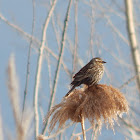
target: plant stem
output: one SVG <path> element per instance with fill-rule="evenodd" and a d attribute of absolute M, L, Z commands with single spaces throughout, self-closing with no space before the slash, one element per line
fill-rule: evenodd
<path fill-rule="evenodd" d="M 81 113 L 81 123 L 83 135 L 83 139 L 86 140 L 85 125 L 84 122 L 84 117 Z"/>

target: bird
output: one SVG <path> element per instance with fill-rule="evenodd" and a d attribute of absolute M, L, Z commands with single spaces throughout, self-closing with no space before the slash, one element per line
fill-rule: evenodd
<path fill-rule="evenodd" d="M 96 58 L 92 58 L 89 63 L 88 63 L 76 73 L 73 77 L 73 81 L 71 83 L 72 88 L 71 86 L 71 88 L 65 96 L 66 98 L 74 89 L 82 84 L 84 84 L 88 86 L 89 87 L 93 85 L 97 85 L 102 78 L 104 71 L 104 66 L 103 64 L 107 62 L 103 61 L 100 57 L 94 57 Z"/>

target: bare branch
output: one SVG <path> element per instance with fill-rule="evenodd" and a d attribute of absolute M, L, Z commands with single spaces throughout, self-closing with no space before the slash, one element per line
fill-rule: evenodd
<path fill-rule="evenodd" d="M 135 130 L 136 132 L 140 133 L 140 128 L 137 127 L 131 123 L 129 121 L 125 120 L 124 119 L 119 117 L 119 118 L 126 126 L 131 128 Z"/>
<path fill-rule="evenodd" d="M 30 64 L 31 50 L 33 41 L 33 37 L 35 26 L 35 0 L 32 0 L 33 10 L 33 14 L 32 29 L 31 37 L 28 53 L 27 64 L 26 79 L 25 87 L 24 94 L 23 104 L 22 113 L 22 117 L 21 122 L 22 120 L 24 116 L 23 117 L 24 113 L 24 110 L 25 106 L 26 98 L 28 91 L 28 84 L 29 80 L 30 68 Z"/>
<path fill-rule="evenodd" d="M 126 14 L 126 21 L 128 33 L 130 44 L 132 54 L 132 58 L 133 60 L 136 73 L 137 75 L 138 73 L 137 81 L 137 85 L 139 89 L 140 92 L 140 73 L 139 75 L 140 71 L 140 56 L 138 47 L 137 38 L 135 30 L 135 27 L 133 13 L 133 4 L 132 0 L 125 0 Z"/>
<path fill-rule="evenodd" d="M 122 85 L 118 88 L 121 89 L 128 85 L 129 83 L 136 79 L 139 75 L 136 75 L 134 76 L 127 81 Z"/>
<path fill-rule="evenodd" d="M 83 132 L 79 132 L 81 133 L 77 133 L 75 134 L 74 132 L 73 136 L 79 136 L 83 134 Z M 92 126 L 87 129 L 84 131 L 86 132 L 90 131 L 93 127 Z"/>

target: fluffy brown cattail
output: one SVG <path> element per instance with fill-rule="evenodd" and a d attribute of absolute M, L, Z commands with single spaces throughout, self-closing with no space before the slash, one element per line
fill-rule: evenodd
<path fill-rule="evenodd" d="M 85 87 L 82 89 L 75 89 L 69 96 L 64 98 L 61 103 L 56 105 L 49 111 L 47 116 L 46 119 L 47 119 L 53 114 L 52 118 L 50 122 L 50 130 L 51 132 L 57 122 L 59 122 L 59 124 L 58 129 L 63 126 L 68 119 L 72 120 L 74 122 L 82 122 L 82 118 L 87 119 L 88 119 L 91 124 L 94 127 L 97 123 L 101 131 L 101 127 L 103 122 L 102 120 L 104 120 L 104 121 L 107 125 L 110 124 L 111 128 L 113 128 L 114 120 L 118 121 L 117 120 L 117 116 L 119 115 L 119 116 L 123 114 L 124 112 L 127 113 L 128 111 L 128 106 L 127 102 L 125 98 L 120 91 L 116 89 L 111 86 L 103 85 L 100 84 L 95 86 L 94 85 L 89 88 Z"/>

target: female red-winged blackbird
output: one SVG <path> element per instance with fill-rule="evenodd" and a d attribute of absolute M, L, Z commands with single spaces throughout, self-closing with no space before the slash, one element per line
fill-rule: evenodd
<path fill-rule="evenodd" d="M 97 83 L 100 81 L 102 77 L 104 72 L 104 68 L 103 63 L 107 63 L 100 58 L 98 57 L 95 58 L 91 59 L 91 61 L 82 68 L 79 72 L 75 74 L 73 78 L 74 78 L 72 82 L 71 83 L 72 87 L 69 91 L 65 96 L 65 97 L 69 95 L 75 88 L 76 87 L 82 85 L 80 84 L 84 84 L 88 86 L 99 84 Z"/>

